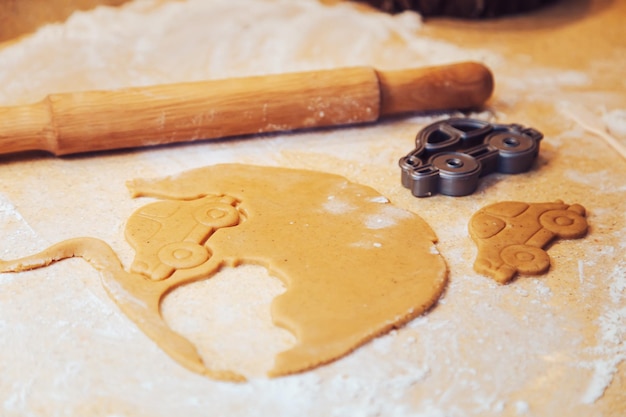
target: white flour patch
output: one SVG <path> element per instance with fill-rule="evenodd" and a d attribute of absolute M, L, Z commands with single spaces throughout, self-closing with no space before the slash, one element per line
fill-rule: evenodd
<path fill-rule="evenodd" d="M 585 86 L 591 84 L 591 79 L 585 72 L 572 70 L 565 71 L 531 67 L 525 71 L 525 77 L 507 78 L 500 77 L 499 82 L 505 83 L 509 86 L 518 89 L 522 89 L 526 90 L 531 88 L 543 91 L 548 91 L 557 89 L 563 86 Z"/>
<path fill-rule="evenodd" d="M 617 109 L 608 112 L 603 115 L 602 119 L 609 133 L 621 139 L 626 139 L 626 109 Z"/>
<path fill-rule="evenodd" d="M 515 404 L 515 409 L 517 414 L 519 415 L 523 415 L 527 414 L 530 410 L 530 408 L 527 402 L 523 401 L 516 401 Z"/>
<path fill-rule="evenodd" d="M 7 199 L 3 194 L 0 194 L 0 235 L 3 241 L 2 249 L 0 252 L 0 259 L 7 259 L 21 257 L 41 249 L 45 244 L 40 237 L 26 221 L 12 202 Z M 5 276 L 11 276 L 11 273 Z"/>
<path fill-rule="evenodd" d="M 15 206 L 2 195 L 0 193 L 0 220 L 7 216 L 16 217 L 19 219 L 23 219 L 19 213 L 16 209 Z"/>
<path fill-rule="evenodd" d="M 626 290 L 626 266 L 622 264 L 617 266 L 613 275 L 609 289 L 610 289 L 610 296 L 613 303 L 617 304 L 624 298 Z"/>
<path fill-rule="evenodd" d="M 580 284 L 583 284 L 585 280 L 584 271 L 584 261 L 580 260 L 579 259 L 578 264 L 579 280 Z"/>
<path fill-rule="evenodd" d="M 586 131 L 599 137 L 605 141 L 607 145 L 611 146 L 619 155 L 626 159 L 626 147 L 623 142 L 612 135 L 611 128 L 621 134 L 622 130 L 622 117 L 621 113 L 612 114 L 607 117 L 600 118 L 592 111 L 579 103 L 565 102 L 561 102 L 558 106 L 560 112 Z"/>
<path fill-rule="evenodd" d="M 368 240 L 361 240 L 363 241 L 354 242 L 349 245 L 350 247 L 366 249 L 373 249 L 382 248 L 383 244 L 381 242 Z"/>
<path fill-rule="evenodd" d="M 349 213 L 354 211 L 358 208 L 346 201 L 336 197 L 337 196 L 329 196 L 327 200 L 323 205 L 324 211 L 337 215 Z"/>
<path fill-rule="evenodd" d="M 550 288 L 542 281 L 538 279 L 532 280 L 535 285 L 535 289 L 537 294 L 541 296 L 547 297 L 551 297 L 552 296 L 552 292 Z"/>
<path fill-rule="evenodd" d="M 366 218 L 365 224 L 368 229 L 381 229 L 391 227 L 395 225 L 396 223 L 395 219 L 384 216 L 373 215 Z"/>
<path fill-rule="evenodd" d="M 376 214 L 366 216 L 365 221 L 365 226 L 369 229 L 373 229 L 373 230 L 386 228 L 395 226 L 401 220 L 409 218 L 412 214 L 400 208 L 391 205 L 387 205 L 381 207 L 378 213 Z"/>
<path fill-rule="evenodd" d="M 605 308 L 605 313 L 598 318 L 598 331 L 597 335 L 598 345 L 588 350 L 589 355 L 596 358 L 582 363 L 581 366 L 591 368 L 593 372 L 591 380 L 582 398 L 582 402 L 590 405 L 602 397 L 607 387 L 611 384 L 620 364 L 626 360 L 626 306 L 619 307 L 623 300 L 626 287 L 626 269 L 623 262 L 615 268 L 614 272 L 609 278 L 611 283 L 609 289 L 612 302 Z"/>
<path fill-rule="evenodd" d="M 370 199 L 371 202 L 385 204 L 390 203 L 390 202 L 386 197 L 382 196 L 378 196 Z"/>
<path fill-rule="evenodd" d="M 565 177 L 577 183 L 596 188 L 598 192 L 611 193 L 622 191 L 626 191 L 626 183 L 624 183 L 619 175 L 615 175 L 611 172 L 607 171 L 597 171 L 592 174 L 588 173 L 583 173 L 574 169 L 565 171 Z"/>

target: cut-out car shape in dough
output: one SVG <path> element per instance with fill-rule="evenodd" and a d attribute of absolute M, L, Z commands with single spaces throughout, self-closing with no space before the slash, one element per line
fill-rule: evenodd
<path fill-rule="evenodd" d="M 579 238 L 585 235 L 588 227 L 584 207 L 578 204 L 568 205 L 559 200 L 548 203 L 501 202 L 484 207 L 473 215 L 469 224 L 469 233 L 479 249 L 473 268 L 479 273 L 490 276 L 500 283 L 506 283 L 518 273 L 529 275 L 538 275 L 546 272 L 550 266 L 550 258 L 543 248 L 556 237 L 568 239 Z"/>

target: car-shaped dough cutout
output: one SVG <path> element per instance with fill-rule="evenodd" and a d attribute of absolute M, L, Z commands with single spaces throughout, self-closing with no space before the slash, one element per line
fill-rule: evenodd
<path fill-rule="evenodd" d="M 517 274 L 534 275 L 545 273 L 550 268 L 550 258 L 543 248 L 556 237 L 570 239 L 585 236 L 588 227 L 584 207 L 579 204 L 568 205 L 559 200 L 548 203 L 500 202 L 484 207 L 474 214 L 470 220 L 469 231 L 479 250 L 473 267 L 479 273 L 490 276 L 500 283 L 506 283 Z"/>
<path fill-rule="evenodd" d="M 137 253 L 131 267 L 132 272 L 142 274 L 154 280 L 163 280 L 172 275 L 176 270 L 196 267 L 207 261 L 211 255 L 204 245 L 211 235 L 219 228 L 237 225 L 240 221 L 240 215 L 235 205 L 237 200 L 226 196 L 207 196 L 194 200 L 168 200 L 155 202 L 142 207 L 132 214 L 127 223 L 125 233 L 128 241 Z"/>

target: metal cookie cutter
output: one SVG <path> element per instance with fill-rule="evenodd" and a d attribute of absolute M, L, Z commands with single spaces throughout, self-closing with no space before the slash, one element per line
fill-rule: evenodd
<path fill-rule="evenodd" d="M 451 196 L 461 196 L 471 194 L 476 189 L 479 177 L 495 172 L 514 174 L 528 171 L 538 155 L 540 142 L 543 137 L 542 133 L 533 128 L 515 124 L 494 124 L 479 120 L 466 118 L 453 118 L 429 124 L 417 134 L 415 149 L 398 161 L 402 172 L 401 177 L 402 185 L 410 190 L 415 197 L 426 197 L 438 193 Z"/>

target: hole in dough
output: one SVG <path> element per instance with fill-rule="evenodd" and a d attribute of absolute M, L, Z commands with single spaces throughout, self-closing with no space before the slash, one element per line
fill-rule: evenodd
<path fill-rule="evenodd" d="M 170 327 L 181 334 L 192 342 L 209 368 L 232 370 L 249 378 L 266 377 L 268 371 L 273 368 L 275 355 L 294 346 L 296 339 L 290 332 L 274 325 L 270 313 L 270 304 L 275 297 L 285 292 L 286 288 L 280 280 L 270 275 L 265 267 L 253 265 L 244 265 L 233 268 L 225 267 L 211 278 L 176 288 L 163 299 L 161 306 L 162 315 Z"/>

